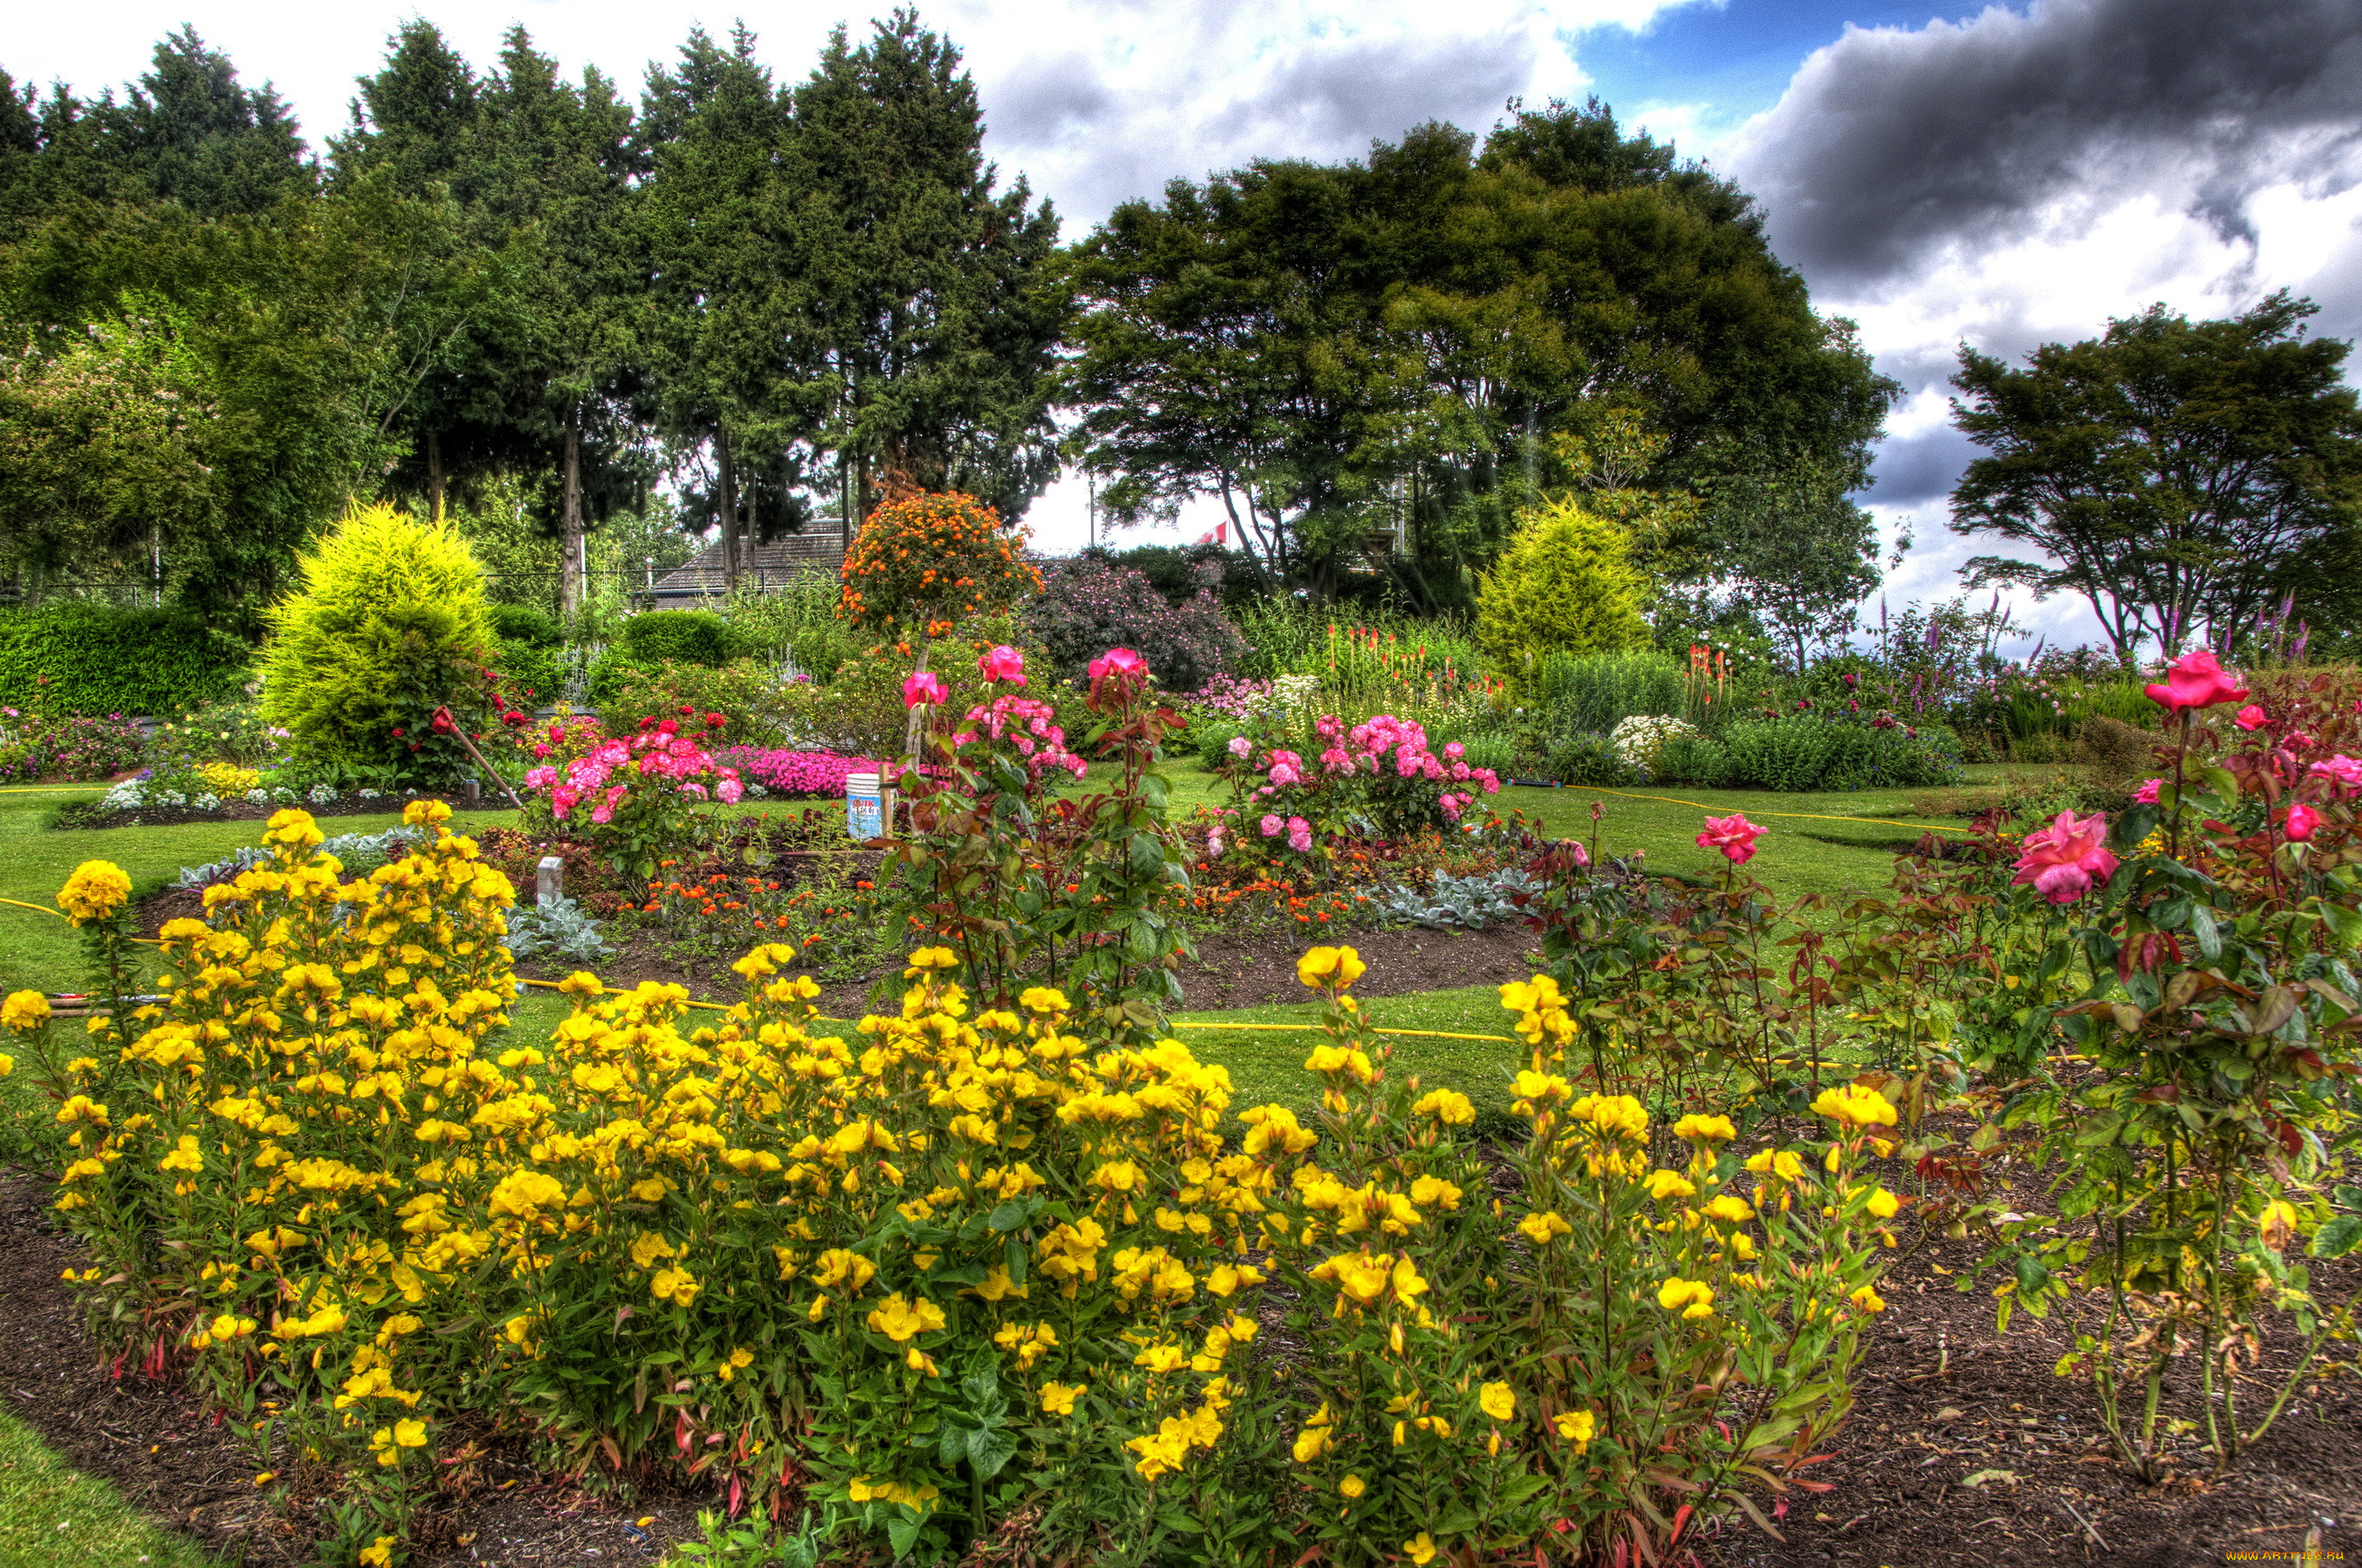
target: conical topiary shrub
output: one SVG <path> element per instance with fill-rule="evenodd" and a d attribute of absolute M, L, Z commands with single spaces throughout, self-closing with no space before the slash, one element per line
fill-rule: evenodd
<path fill-rule="evenodd" d="M 381 503 L 356 507 L 299 563 L 303 587 L 269 613 L 273 634 L 264 654 L 261 706 L 266 720 L 287 730 L 297 759 L 346 771 L 365 783 L 374 775 L 389 782 L 441 781 L 471 766 L 456 729 L 479 736 L 498 716 L 496 678 L 487 664 L 496 642 L 480 569 L 468 546 L 447 522 L 424 522 Z M 447 708 L 456 725 L 438 728 L 435 714 Z"/>

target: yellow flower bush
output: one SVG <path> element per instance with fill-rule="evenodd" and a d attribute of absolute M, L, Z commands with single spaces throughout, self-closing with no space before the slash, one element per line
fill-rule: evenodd
<path fill-rule="evenodd" d="M 1177 1043 L 1077 1015 L 1055 989 L 1026 988 L 1015 1007 L 977 1006 L 937 948 L 913 954 L 900 1009 L 827 1035 L 783 945 L 749 953 L 734 1006 L 693 1013 L 679 986 L 565 981 L 572 1010 L 538 1042 L 508 1033 L 510 885 L 430 802 L 404 813 L 435 835 L 401 859 L 348 881 L 304 812 L 272 817 L 264 859 L 160 933 L 160 1002 L 127 1011 L 100 1054 L 57 1063 L 41 1007 L 13 997 L 0 1018 L 36 1044 L 61 1178 L 57 1209 L 90 1250 L 96 1319 L 159 1361 L 181 1361 L 278 1465 L 333 1466 L 346 1478 L 337 1527 L 348 1557 L 391 1563 L 461 1416 L 524 1421 L 589 1467 L 668 1466 L 745 1505 L 794 1487 L 840 1504 L 900 1551 L 953 1552 L 1029 1501 L 1044 1541 L 1146 1540 L 1186 1525 L 1191 1551 L 1259 1560 L 1287 1529 L 1351 1563 L 1382 1541 L 1416 1559 L 1522 1540 L 1584 1550 L 1691 1508 L 1716 1513 L 1783 1474 L 1838 1412 L 1858 1326 L 1871 1313 L 1881 1189 L 1855 1168 L 1875 1107 L 1848 1099 L 1827 1181 L 1821 1149 L 1739 1163 L 1718 1116 L 1677 1122 L 1681 1167 L 1639 1099 L 1579 1089 L 1566 1075 L 1564 1000 L 1546 979 L 1506 988 L 1533 1056 L 1516 1087 L 1532 1133 L 1507 1201 L 1457 1130 L 1474 1118 L 1466 1096 L 1399 1078 L 1346 989 L 1363 967 L 1350 947 L 1309 955 L 1301 978 L 1329 997 L 1328 1038 L 1307 1059 L 1323 1109 L 1310 1123 L 1282 1104 L 1231 1110 L 1229 1077 Z M 1257 1350 L 1259 1290 L 1285 1282 L 1303 1355 L 1283 1386 Z M 85 866 L 60 902 L 110 913 L 111 879 Z"/>

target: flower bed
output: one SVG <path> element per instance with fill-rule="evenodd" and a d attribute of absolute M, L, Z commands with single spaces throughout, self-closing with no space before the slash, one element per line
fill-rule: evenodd
<path fill-rule="evenodd" d="M 844 796 L 847 778 L 856 772 L 880 773 L 888 766 L 878 759 L 824 751 L 773 749 L 742 745 L 723 748 L 715 754 L 717 763 L 737 770 L 750 796 L 768 795 L 840 799 Z"/>

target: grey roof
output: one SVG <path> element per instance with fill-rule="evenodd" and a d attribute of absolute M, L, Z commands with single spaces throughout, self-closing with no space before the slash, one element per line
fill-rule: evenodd
<path fill-rule="evenodd" d="M 843 547 L 835 532 L 831 531 L 783 536 L 768 543 L 752 546 L 741 556 L 745 584 L 759 592 L 779 586 L 795 576 L 815 572 L 836 576 L 842 569 Z M 688 563 L 657 580 L 651 592 L 658 600 L 697 597 L 722 597 L 727 590 L 719 540 L 707 546 Z"/>

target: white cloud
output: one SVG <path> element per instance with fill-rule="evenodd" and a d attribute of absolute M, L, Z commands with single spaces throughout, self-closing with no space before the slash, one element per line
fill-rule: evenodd
<path fill-rule="evenodd" d="M 2321 304 L 2315 331 L 2350 338 L 2362 326 L 2362 151 L 2356 143 L 2357 86 L 2348 67 L 2362 50 L 2362 8 L 2349 0 L 2262 0 L 2227 8 L 2209 0 L 2041 0 L 2024 16 L 1996 7 L 1964 24 L 1853 31 L 1805 61 L 1782 100 L 1724 143 L 1722 160 L 1766 201 L 1774 246 L 1804 269 L 1820 309 L 1858 320 L 1865 345 L 1906 392 L 1892 420 L 1870 502 L 1883 525 L 1915 534 L 1918 547 L 1886 585 L 1891 602 L 1954 592 L 1958 563 L 2000 546 L 1950 534 L 1944 492 L 1974 449 L 1950 430 L 1946 385 L 1961 344 L 2014 359 L 2044 342 L 2085 338 L 2157 302 L 2194 317 L 2234 315 L 2281 286 Z M 2017 593 L 2018 620 L 2055 643 L 2098 640 L 2099 624 L 2079 599 L 2036 603 Z"/>

